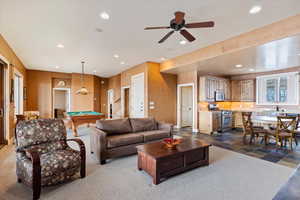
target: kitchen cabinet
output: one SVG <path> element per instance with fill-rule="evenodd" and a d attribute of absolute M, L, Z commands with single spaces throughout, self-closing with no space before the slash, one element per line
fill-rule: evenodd
<path fill-rule="evenodd" d="M 199 95 L 200 93 L 199 97 L 200 101 L 209 101 L 207 102 L 215 101 L 215 97 L 214 95 L 217 90 L 223 91 L 225 95 L 225 100 L 230 100 L 231 98 L 231 84 L 229 80 L 227 79 L 217 77 L 209 76 L 202 76 L 204 77 L 200 77 L 199 82 L 199 90 L 200 88 Z"/>
<path fill-rule="evenodd" d="M 254 99 L 256 98 L 255 91 L 255 80 L 251 79 L 252 80 L 232 80 L 231 83 L 231 97 L 232 101 L 253 102 L 257 100 Z"/>
<path fill-rule="evenodd" d="M 202 133 L 209 134 L 213 134 L 211 133 L 216 132 L 220 130 L 221 126 L 221 111 L 200 111 L 199 114 L 199 131 Z"/>

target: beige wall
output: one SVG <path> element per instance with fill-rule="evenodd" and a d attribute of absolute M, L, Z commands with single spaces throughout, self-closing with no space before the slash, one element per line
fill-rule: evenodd
<path fill-rule="evenodd" d="M 9 45 L 2 36 L 0 33 L 0 59 L 4 59 L 9 62 L 12 66 L 6 66 L 9 70 L 9 80 L 10 80 L 14 78 L 13 74 L 15 69 L 16 70 L 21 73 L 24 79 L 24 87 L 26 87 L 26 78 L 27 80 L 26 73 L 26 69 L 24 65 L 14 52 Z M 14 105 L 13 103 L 9 103 L 8 107 L 9 107 L 9 120 L 8 128 L 9 130 L 7 134 L 5 139 L 10 143 L 12 142 L 12 139 L 14 135 L 15 120 L 14 119 Z M 8 89 L 10 95 L 10 91 L 11 85 L 10 87 L 11 82 L 9 81 L 9 83 L 6 87 L 7 91 Z M 23 104 L 24 108 L 25 111 L 27 102 L 26 99 Z"/>

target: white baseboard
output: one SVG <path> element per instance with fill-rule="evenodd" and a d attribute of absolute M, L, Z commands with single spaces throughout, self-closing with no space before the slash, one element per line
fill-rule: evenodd
<path fill-rule="evenodd" d="M 179 129 L 180 127 L 178 125 L 174 125 L 174 128 Z"/>
<path fill-rule="evenodd" d="M 198 133 L 199 131 L 199 129 L 194 129 L 193 127 L 192 132 L 194 133 Z"/>

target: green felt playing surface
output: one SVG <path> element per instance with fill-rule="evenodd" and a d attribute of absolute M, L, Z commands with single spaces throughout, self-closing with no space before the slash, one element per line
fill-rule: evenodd
<path fill-rule="evenodd" d="M 90 115 L 105 115 L 102 113 L 91 111 L 81 111 L 79 112 L 67 112 L 67 115 L 71 116 L 75 116 Z"/>

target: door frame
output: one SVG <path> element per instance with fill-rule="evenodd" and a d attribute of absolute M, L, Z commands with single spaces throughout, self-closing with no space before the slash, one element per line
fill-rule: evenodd
<path fill-rule="evenodd" d="M 54 99 L 55 90 L 62 91 L 67 91 L 68 95 L 69 95 L 69 99 L 67 111 L 65 112 L 70 112 L 71 110 L 71 89 L 69 88 L 53 88 L 52 93 L 52 116 L 54 119 L 54 111 L 55 97 Z"/>
<path fill-rule="evenodd" d="M 194 83 L 188 83 L 184 84 L 178 84 L 177 87 L 177 128 L 181 128 L 181 89 L 182 87 L 191 86 L 192 88 L 192 106 L 192 124 L 193 132 L 197 132 L 195 120 L 195 98 Z"/>
<path fill-rule="evenodd" d="M 125 89 L 129 89 L 129 117 L 130 115 L 131 111 L 130 107 L 131 109 L 130 92 L 131 94 L 130 89 L 130 85 L 125 86 L 121 87 L 121 113 L 122 117 L 125 117 Z"/>
<path fill-rule="evenodd" d="M 146 95 L 145 84 L 145 74 L 146 73 L 142 72 L 131 76 L 131 80 L 129 81 L 131 81 L 130 85 L 132 89 L 133 87 L 133 79 L 134 79 L 141 76 L 143 77 L 144 85 L 144 90 L 143 88 L 144 92 L 143 97 L 144 101 L 143 99 L 144 104 L 143 107 L 144 105 L 144 110 L 143 117 L 144 117 L 148 116 L 146 114 L 146 107 L 147 109 L 148 105 L 146 105 L 146 97 L 145 93 Z M 134 96 L 133 98 L 134 92 L 135 91 L 131 90 L 132 100 L 130 102 L 130 109 L 131 107 L 134 111 L 134 106 L 132 105 L 134 101 Z M 130 112 L 130 117 L 134 117 L 136 116 L 132 116 L 132 112 Z"/>
<path fill-rule="evenodd" d="M 8 144 L 12 144 L 13 142 L 13 137 L 11 138 L 9 137 L 9 133 L 10 129 L 9 124 L 10 102 L 10 98 L 9 79 L 9 72 L 10 67 L 11 67 L 9 62 L 5 57 L 0 54 L 0 59 L 4 64 L 4 76 L 5 74 L 4 81 L 4 112 L 4 140 L 8 142 Z"/>
<path fill-rule="evenodd" d="M 113 94 L 112 95 L 112 99 L 114 99 L 114 90 L 113 89 L 109 89 L 108 91 L 107 89 L 107 106 L 108 104 L 107 109 L 107 118 L 110 119 L 114 118 L 113 117 L 113 116 L 110 118 L 110 102 L 109 95 L 110 97 L 109 93 Z M 112 112 L 113 110 L 114 104 L 113 106 L 114 102 L 112 102 Z"/>
<path fill-rule="evenodd" d="M 24 77 L 15 67 L 14 70 L 13 76 L 15 77 L 15 75 L 19 76 L 21 80 L 20 89 L 20 100 L 21 98 L 20 105 L 20 113 L 18 114 L 23 114 L 24 110 L 24 89 L 23 91 L 24 87 Z"/>

